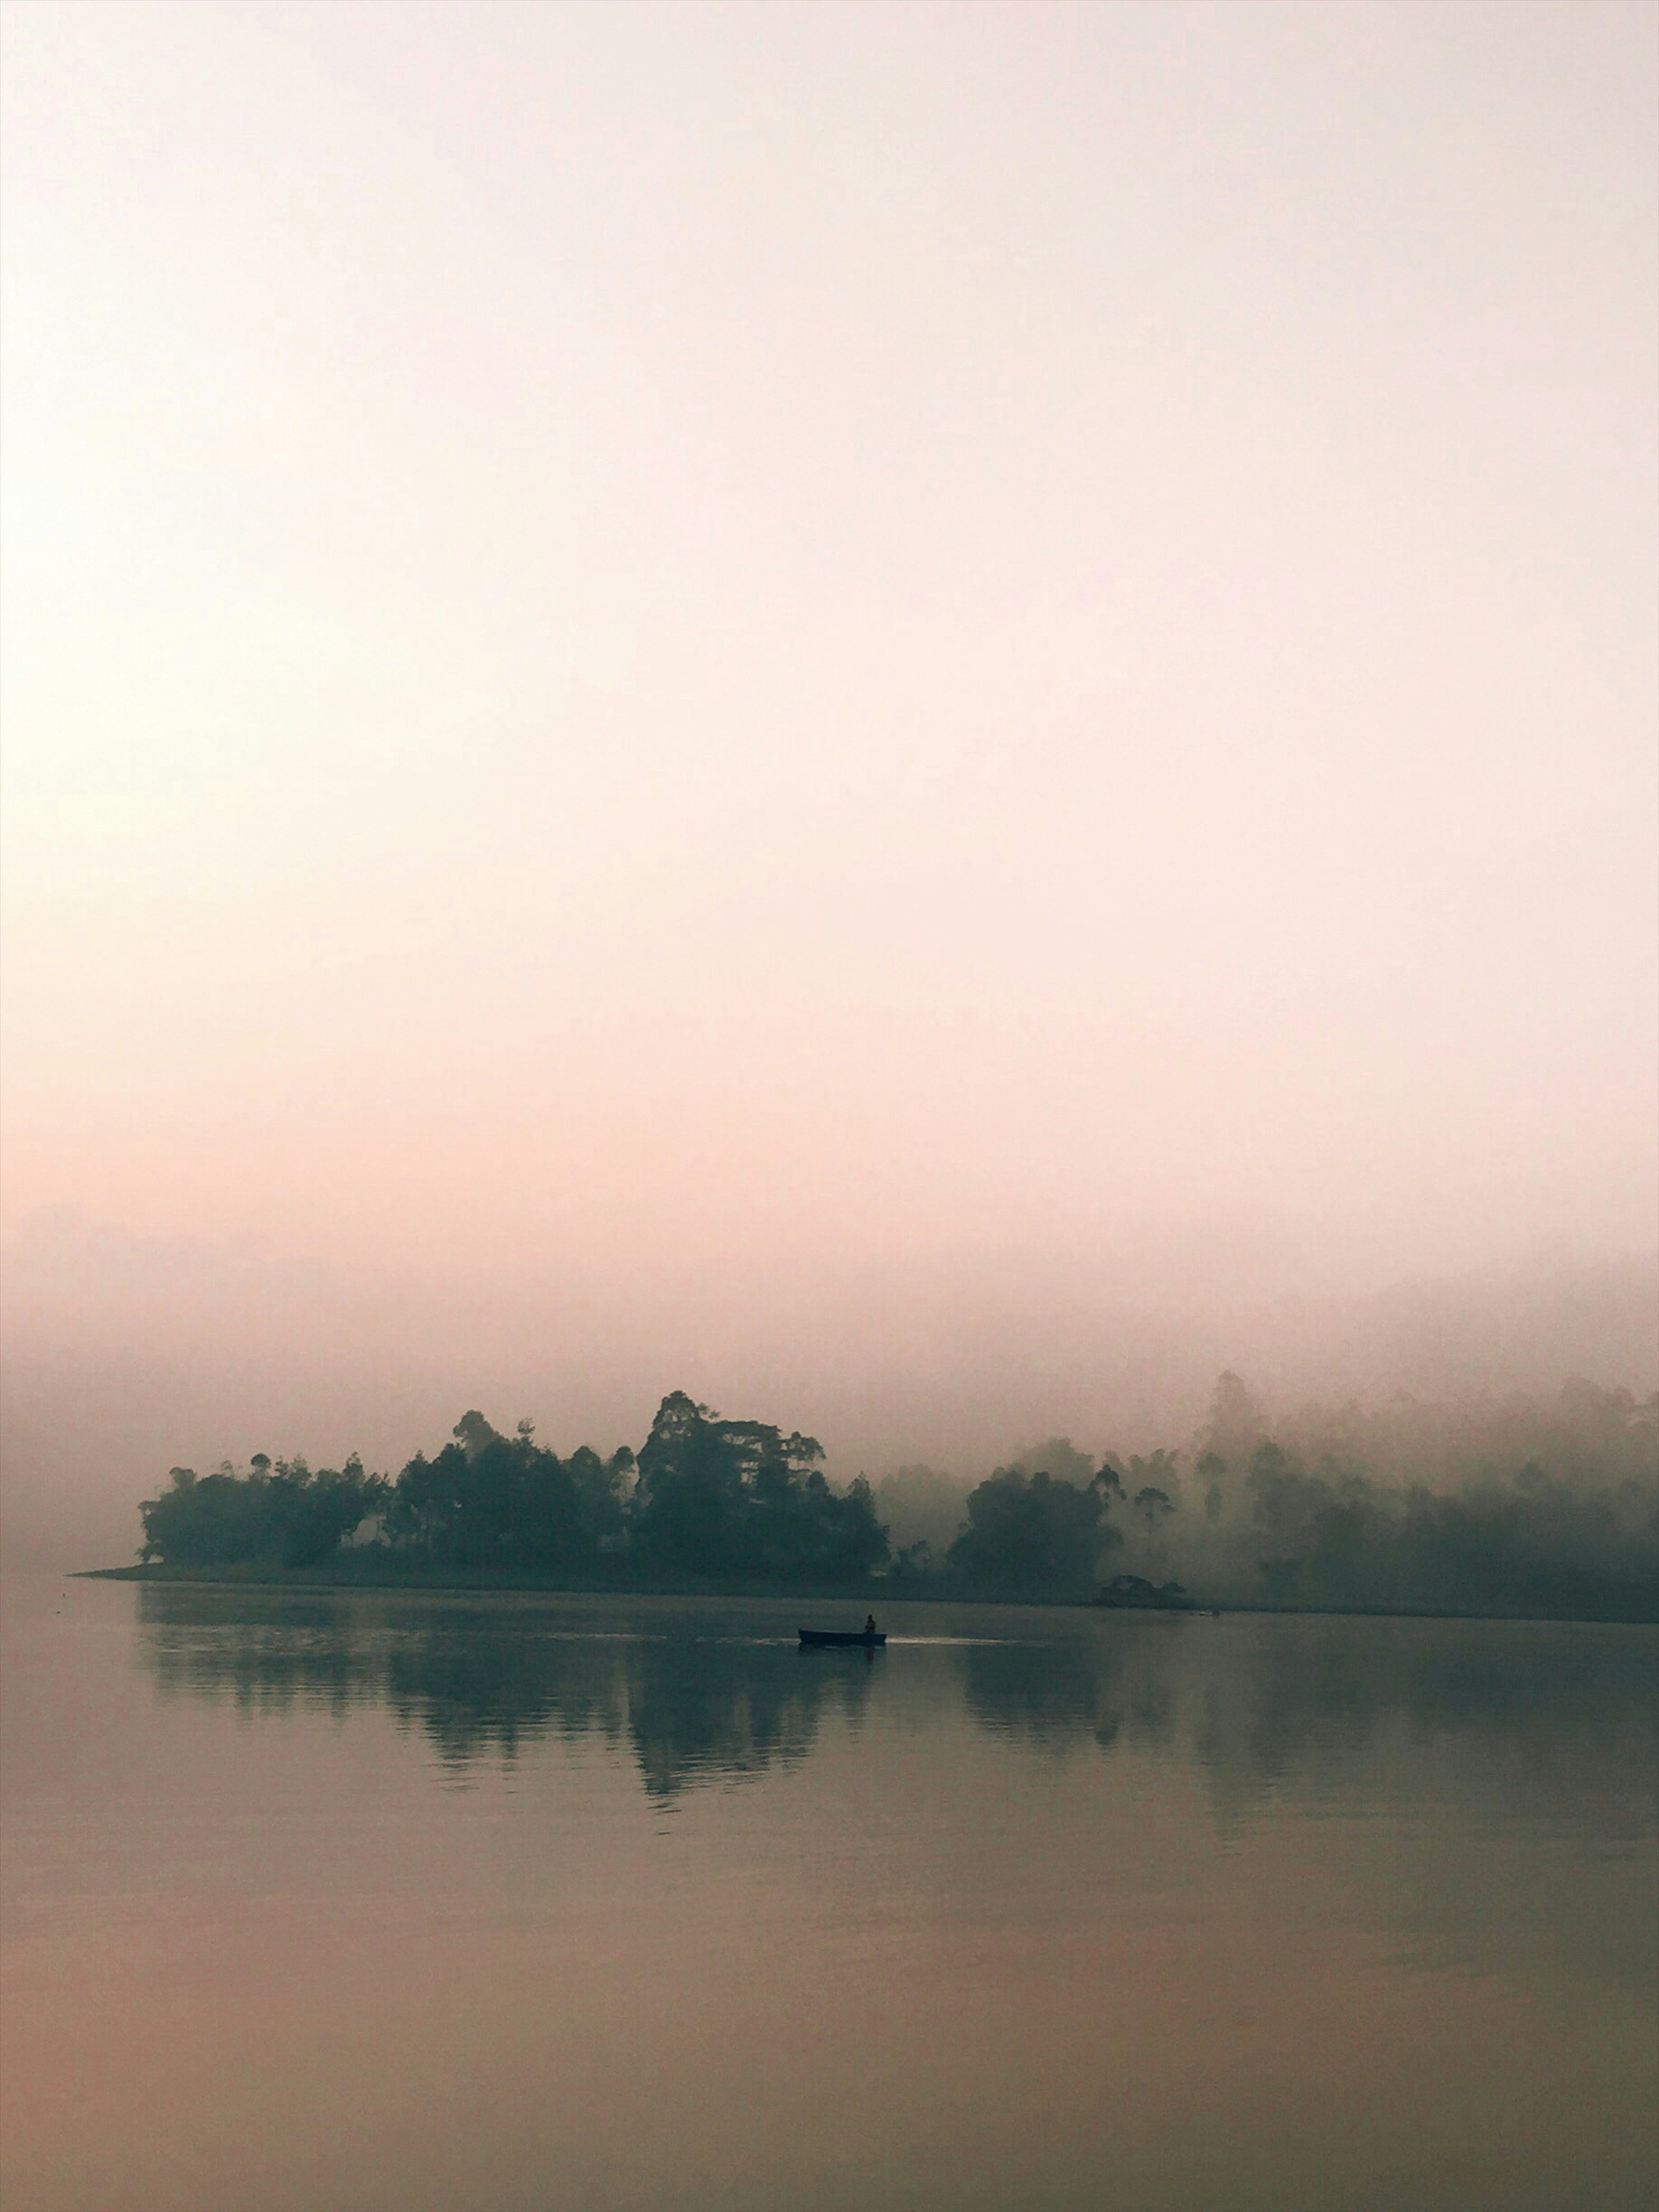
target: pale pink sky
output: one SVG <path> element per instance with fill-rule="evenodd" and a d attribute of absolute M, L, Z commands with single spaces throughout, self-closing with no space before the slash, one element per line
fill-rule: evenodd
<path fill-rule="evenodd" d="M 5 86 L 6 1222 L 62 1204 L 141 1237 L 232 1238 L 405 1288 L 548 1280 L 651 1299 L 874 1267 L 970 1272 L 1010 1251 L 1073 1270 L 1176 1249 L 1198 1277 L 1255 1239 L 1350 1281 L 1498 1262 L 1548 1240 L 1592 1255 L 1654 1245 L 1659 939 L 1655 891 L 1655 22 L 1647 5 L 23 5 L 8 9 Z"/>

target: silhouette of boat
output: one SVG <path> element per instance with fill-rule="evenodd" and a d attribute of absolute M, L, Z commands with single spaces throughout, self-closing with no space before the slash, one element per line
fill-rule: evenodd
<path fill-rule="evenodd" d="M 885 1645 L 886 1639 L 885 1633 L 829 1631 L 798 1628 L 798 1635 L 801 1647 L 850 1646 L 867 1648 Z"/>

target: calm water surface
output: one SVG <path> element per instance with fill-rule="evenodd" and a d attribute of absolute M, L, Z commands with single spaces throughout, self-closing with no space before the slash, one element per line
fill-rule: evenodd
<path fill-rule="evenodd" d="M 266 1594 L 55 1581 L 11 1589 L 5 1607 L 4 2179 L 5 2212 L 777 2212 L 788 2207 L 1160 2212 L 1652 2207 L 1658 2191 L 1654 1631 L 1570 1626 L 1113 1616 L 891 1607 L 885 1654 L 797 1652 L 795 1604 Z"/>

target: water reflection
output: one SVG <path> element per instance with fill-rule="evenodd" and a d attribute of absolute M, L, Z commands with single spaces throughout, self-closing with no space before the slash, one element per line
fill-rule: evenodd
<path fill-rule="evenodd" d="M 866 1654 L 825 1667 L 800 1664 L 792 1643 L 716 1636 L 682 1624 L 642 1629 L 576 1628 L 522 1609 L 429 1601 L 412 1607 L 364 1599 L 215 1591 L 202 1588 L 140 1586 L 140 1654 L 164 1696 L 229 1698 L 248 1713 L 276 1713 L 304 1707 L 342 1716 L 353 1705 L 384 1704 L 402 1726 L 421 1728 L 443 1764 L 459 1774 L 482 1758 L 511 1763 L 530 1746 L 551 1737 L 629 1746 L 646 1791 L 663 1801 L 698 1781 L 736 1780 L 801 1761 L 812 1746 L 821 1715 L 833 1710 L 858 1722 L 871 1689 Z"/>
<path fill-rule="evenodd" d="M 1396 1795 L 1405 1773 L 1444 1772 L 1467 1799 L 1483 1801 L 1493 1818 L 1522 1814 L 1532 1826 L 1551 1814 L 1609 1841 L 1634 1842 L 1652 1832 L 1659 1759 L 1659 1713 L 1653 1697 L 1659 1641 L 1650 1630 L 1564 1625 L 1281 1618 L 1257 1622 L 1245 1666 L 1211 1670 L 1193 1720 L 1193 1743 L 1209 1775 L 1218 1813 L 1243 1815 L 1262 1795 L 1363 1773 L 1373 1795 Z"/>
<path fill-rule="evenodd" d="M 257 2211 L 445 2212 L 562 2202 L 609 2212 L 893 2203 L 969 2212 L 1111 2203 L 1156 2212 L 1388 2204 L 1439 2212 L 1622 2212 L 1654 2203 L 1654 1630 L 883 1606 L 886 1652 L 798 1653 L 792 1607 L 89 1583 L 0 1611 L 7 1640 L 4 1823 L 8 2212 L 117 2204 L 135 2212 L 219 2212 L 230 2178 Z"/>
<path fill-rule="evenodd" d="M 661 1608 L 644 1617 L 612 1601 L 545 1609 L 466 1600 L 398 1600 L 145 1585 L 137 1591 L 141 1658 L 164 1695 L 229 1698 L 251 1714 L 379 1704 L 426 1736 L 440 1760 L 459 1774 L 479 1760 L 510 1761 L 548 1737 L 628 1748 L 646 1791 L 663 1800 L 695 1784 L 740 1780 L 805 1759 L 830 1713 L 858 1728 L 875 1701 L 890 1726 L 922 1726 L 963 1712 L 979 1729 L 1048 1760 L 1148 1754 L 1190 1758 L 1202 1772 L 1214 1819 L 1224 1830 L 1285 1789 L 1329 1792 L 1362 1773 L 1373 1791 L 1398 1769 L 1447 1768 L 1452 1784 L 1503 1816 L 1522 1806 L 1532 1823 L 1554 1811 L 1611 1842 L 1628 1842 L 1652 1832 L 1659 1744 L 1652 1631 L 1530 1624 L 1269 1618 L 1120 1620 L 985 1614 L 921 1625 L 979 1630 L 953 1643 L 894 1641 L 886 1654 L 799 1654 L 774 1617 Z"/>

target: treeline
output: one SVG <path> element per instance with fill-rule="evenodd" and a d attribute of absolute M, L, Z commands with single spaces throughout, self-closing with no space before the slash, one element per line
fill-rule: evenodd
<path fill-rule="evenodd" d="M 1288 1607 L 1659 1619 L 1659 1399 L 1571 1381 L 1551 1401 L 1521 1396 L 1446 1407 L 1400 1398 L 1382 1409 L 1313 1406 L 1274 1419 L 1235 1374 L 1220 1377 L 1204 1421 L 1186 1449 L 1092 1460 L 1063 1437 L 1036 1447 L 973 1490 L 921 1467 L 885 1478 L 876 1495 L 895 1537 L 897 1568 L 965 1578 L 978 1588 L 1075 1595 L 1083 1579 L 1129 1570 L 1141 1588 L 1175 1582 L 1200 1601 Z"/>
<path fill-rule="evenodd" d="M 1243 1522 L 1262 1596 L 1279 1602 L 1659 1619 L 1659 1393 L 1638 1402 L 1630 1392 L 1573 1380 L 1549 1401 L 1518 1395 L 1472 1407 L 1425 1405 L 1403 1397 L 1381 1409 L 1311 1407 L 1273 1424 L 1236 1376 L 1219 1383 L 1197 1471 L 1222 1548 Z"/>
<path fill-rule="evenodd" d="M 865 1480 L 838 1493 L 824 1476 L 818 1440 L 755 1421 L 726 1420 L 679 1392 L 665 1398 L 638 1455 L 625 1446 L 606 1457 L 586 1447 L 563 1458 L 536 1442 L 531 1421 L 503 1436 L 475 1411 L 463 1416 L 451 1441 L 431 1457 L 418 1452 L 394 1480 L 367 1473 L 355 1456 L 336 1470 L 256 1455 L 245 1472 L 225 1464 L 205 1477 L 175 1467 L 167 1491 L 140 1505 L 144 1559 L 192 1567 L 239 1563 L 313 1566 L 362 1535 L 410 1561 L 432 1565 L 548 1573 L 586 1571 L 622 1556 L 656 1573 L 773 1582 L 862 1581 L 886 1564 L 889 1546 Z"/>
<path fill-rule="evenodd" d="M 679 1392 L 664 1399 L 640 1451 L 577 1449 L 564 1459 L 537 1442 L 530 1421 L 508 1437 L 471 1411 L 432 1458 L 418 1453 L 395 1479 L 368 1473 L 355 1456 L 336 1470 L 256 1456 L 247 1469 L 173 1470 L 169 1489 L 142 1505 L 145 1558 L 191 1568 L 243 1563 L 311 1567 L 351 1542 L 422 1565 L 663 1583 L 680 1578 L 783 1586 L 883 1584 L 895 1592 L 1086 1601 L 1100 1590 L 1190 1592 L 1196 1602 L 1659 1619 L 1659 1401 L 1574 1382 L 1557 1396 L 1445 1409 L 1402 1400 L 1377 1411 L 1316 1407 L 1274 1420 L 1237 1376 L 1224 1374 L 1188 1447 L 1094 1458 L 1061 1437 L 1034 1448 L 973 1486 L 924 1467 L 832 1488 L 817 1439 L 755 1421 L 726 1420 Z"/>

